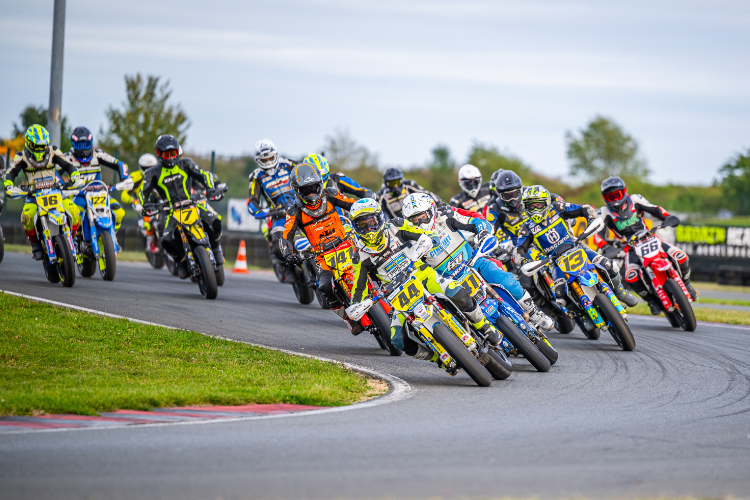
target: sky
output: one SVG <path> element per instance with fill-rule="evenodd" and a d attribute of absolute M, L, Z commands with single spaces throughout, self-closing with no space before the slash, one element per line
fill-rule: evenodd
<path fill-rule="evenodd" d="M 321 149 L 327 135 L 342 129 L 379 156 L 382 166 L 425 164 L 436 144 L 446 144 L 461 163 L 474 142 L 489 144 L 518 157 L 539 172 L 569 180 L 565 133 L 580 131 L 596 114 L 612 118 L 638 141 L 656 182 L 707 184 L 717 177 L 718 168 L 735 155 L 750 148 L 750 2 L 744 1 L 493 1 L 290 1 L 256 2 L 236 0 L 130 1 L 67 0 L 62 110 L 73 126 L 86 125 L 96 133 L 104 126 L 107 106 L 120 107 L 125 95 L 123 75 L 137 73 L 157 75 L 170 81 L 175 102 L 179 102 L 192 121 L 185 150 L 235 156 L 250 153 L 256 140 L 268 137 L 293 158 Z M 28 104 L 48 105 L 53 0 L 26 0 L 0 3 L 0 117 L 0 136 L 8 136 L 21 110 Z"/>

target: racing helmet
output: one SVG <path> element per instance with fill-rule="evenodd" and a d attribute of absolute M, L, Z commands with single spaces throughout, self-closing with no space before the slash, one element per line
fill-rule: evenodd
<path fill-rule="evenodd" d="M 401 189 L 401 183 L 404 177 L 403 172 L 396 168 L 388 168 L 383 175 L 383 185 L 389 189 L 394 195 L 400 193 Z"/>
<path fill-rule="evenodd" d="M 499 200 L 499 205 L 501 209 L 514 213 L 520 213 L 523 209 L 522 199 L 523 191 L 523 186 L 520 177 L 514 172 L 510 170 L 501 170 L 496 172 L 497 176 L 493 175 L 494 183 L 494 189 Z"/>
<path fill-rule="evenodd" d="M 267 171 L 271 175 L 275 174 L 275 169 L 279 163 L 278 150 L 274 143 L 269 139 L 261 139 L 255 143 L 255 149 L 254 158 L 257 165 L 262 169 Z"/>
<path fill-rule="evenodd" d="M 437 214 L 437 207 L 432 197 L 425 193 L 414 193 L 405 198 L 402 203 L 402 211 L 404 218 L 408 220 L 411 224 L 426 231 L 431 231 L 434 227 Z"/>
<path fill-rule="evenodd" d="M 139 159 L 138 163 L 140 169 L 144 171 L 148 169 L 157 165 L 158 161 L 156 157 L 153 154 L 147 153 L 142 155 Z"/>
<path fill-rule="evenodd" d="M 174 136 L 166 134 L 158 137 L 155 146 L 156 155 L 163 166 L 170 168 L 175 166 L 181 155 L 182 151 L 178 141 Z"/>
<path fill-rule="evenodd" d="M 72 151 L 73 155 L 79 163 L 86 164 L 92 160 L 93 154 L 93 135 L 89 129 L 81 126 L 82 127 L 76 127 L 72 132 L 70 137 L 72 146 Z"/>
<path fill-rule="evenodd" d="M 307 163 L 315 166 L 318 170 L 323 180 L 324 187 L 327 187 L 327 183 L 329 178 L 330 171 L 328 163 L 326 159 L 322 155 L 314 153 L 307 156 L 302 160 L 302 163 Z"/>
<path fill-rule="evenodd" d="M 26 157 L 34 167 L 41 167 L 46 165 L 49 161 L 50 149 L 50 140 L 48 131 L 42 125 L 32 125 L 27 130 L 24 140 Z"/>
<path fill-rule="evenodd" d="M 630 206 L 630 199 L 628 195 L 625 182 L 619 177 L 609 177 L 602 182 L 601 187 L 601 192 L 606 204 L 609 209 L 619 217 L 627 217 Z"/>
<path fill-rule="evenodd" d="M 308 163 L 300 163 L 293 169 L 290 181 L 290 185 L 298 200 L 305 206 L 309 208 L 317 208 L 320 204 L 324 189 L 322 178 L 317 167 Z"/>
<path fill-rule="evenodd" d="M 462 190 L 472 198 L 476 197 L 481 187 L 482 181 L 482 175 L 478 168 L 470 164 L 465 164 L 458 171 L 458 183 Z"/>
<path fill-rule="evenodd" d="M 551 196 L 549 192 L 544 186 L 539 185 L 535 185 L 527 188 L 524 192 L 522 198 L 524 209 L 532 220 L 534 222 L 538 224 L 542 222 L 547 217 L 551 203 Z"/>
<path fill-rule="evenodd" d="M 355 233 L 365 244 L 369 248 L 377 252 L 381 252 L 385 249 L 387 242 L 385 236 L 386 222 L 385 217 L 378 202 L 370 198 L 363 198 L 353 203 L 349 211 L 349 216 Z"/>

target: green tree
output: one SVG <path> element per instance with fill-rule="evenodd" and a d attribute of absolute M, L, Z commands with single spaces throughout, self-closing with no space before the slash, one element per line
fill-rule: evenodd
<path fill-rule="evenodd" d="M 601 180 L 610 176 L 616 176 L 642 179 L 648 176 L 648 170 L 645 160 L 641 158 L 638 144 L 634 138 L 626 133 L 617 123 L 604 117 L 596 116 L 585 129 L 581 129 L 579 137 L 568 131 L 565 137 L 567 145 L 567 157 L 571 161 L 570 168 L 571 175 L 576 176 L 582 175 L 593 181 Z"/>
<path fill-rule="evenodd" d="M 169 101 L 172 94 L 168 81 L 160 83 L 160 77 L 148 75 L 145 79 L 139 74 L 134 75 L 125 75 L 126 99 L 122 104 L 122 110 L 116 109 L 110 106 L 105 112 L 108 122 L 108 129 L 100 131 L 100 146 L 112 152 L 118 152 L 121 158 L 134 165 L 141 154 L 153 151 L 156 140 L 161 134 L 170 134 L 176 137 L 183 147 L 190 124 L 186 115 L 179 104 L 173 104 Z"/>
<path fill-rule="evenodd" d="M 750 214 L 750 150 L 745 154 L 739 154 L 719 169 L 719 173 L 723 176 L 720 183 L 727 205 L 738 214 L 742 215 L 746 215 Z"/>
<path fill-rule="evenodd" d="M 364 146 L 357 143 L 351 136 L 347 130 L 337 130 L 331 135 L 326 136 L 323 151 L 331 169 L 342 170 L 346 171 L 363 168 L 378 168 L 378 159 L 377 155 L 372 153 Z"/>
<path fill-rule="evenodd" d="M 492 174 L 498 170 L 511 170 L 524 179 L 530 174 L 531 168 L 516 157 L 501 154 L 497 148 L 493 146 L 475 142 L 470 151 L 467 162 L 477 167 L 482 174 L 483 180 L 485 182 L 490 180 Z"/>
<path fill-rule="evenodd" d="M 13 123 L 12 137 L 16 138 L 20 136 L 23 137 L 29 127 L 35 124 L 41 125 L 46 128 L 48 119 L 47 110 L 44 106 L 40 106 L 36 107 L 32 105 L 28 105 L 19 115 L 20 123 Z M 60 147 L 61 151 L 66 152 L 72 147 L 70 139 L 71 129 L 68 124 L 67 117 L 63 116 L 62 120 L 61 135 L 61 142 Z"/>

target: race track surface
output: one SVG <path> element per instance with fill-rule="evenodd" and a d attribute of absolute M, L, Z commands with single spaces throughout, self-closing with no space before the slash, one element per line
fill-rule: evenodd
<path fill-rule="evenodd" d="M 700 324 L 696 332 L 687 333 L 670 328 L 665 319 L 631 318 L 637 350 L 623 353 L 610 337 L 588 342 L 580 332 L 550 335 L 561 358 L 548 374 L 538 373 L 523 359 L 514 359 L 515 373 L 507 381 L 495 381 L 490 388 L 478 388 L 464 373 L 452 378 L 429 363 L 387 356 L 370 336 L 352 337 L 339 318 L 313 304 L 301 307 L 289 286 L 277 283 L 272 274 L 228 275 L 216 301 L 205 301 L 195 285 L 144 265 L 119 263 L 116 282 L 79 278 L 72 290 L 46 282 L 41 265 L 25 255 L 7 254 L 0 268 L 0 288 L 201 332 L 343 360 L 401 377 L 417 391 L 411 399 L 355 411 L 243 422 L 10 435 L 0 435 L 0 490 L 3 498 L 107 498 L 222 499 L 279 498 L 450 498 L 507 496 L 573 497 L 635 497 L 649 494 L 750 497 L 750 328 Z"/>

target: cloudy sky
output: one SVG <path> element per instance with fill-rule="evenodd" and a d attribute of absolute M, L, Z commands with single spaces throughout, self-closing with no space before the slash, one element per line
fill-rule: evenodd
<path fill-rule="evenodd" d="M 744 1 L 496 1 L 294 1 L 252 2 L 236 0 L 129 1 L 67 0 L 63 111 L 74 125 L 85 124 L 97 132 L 104 123 L 104 109 L 124 100 L 123 75 L 140 72 L 170 79 L 174 93 L 192 121 L 187 144 L 189 150 L 236 154 L 251 151 L 255 140 L 267 136 L 289 155 L 301 155 L 320 148 L 326 135 L 343 128 L 380 157 L 382 165 L 424 164 L 436 143 L 447 144 L 460 162 L 474 141 L 486 142 L 523 159 L 541 172 L 567 178 L 564 132 L 581 128 L 597 113 L 613 118 L 639 141 L 657 182 L 710 183 L 720 165 L 737 152 L 750 148 L 750 2 Z M 7 136 L 21 109 L 29 103 L 48 104 L 53 0 L 26 0 L 0 3 L 0 63 L 4 69 L 0 84 L 0 136 Z"/>

